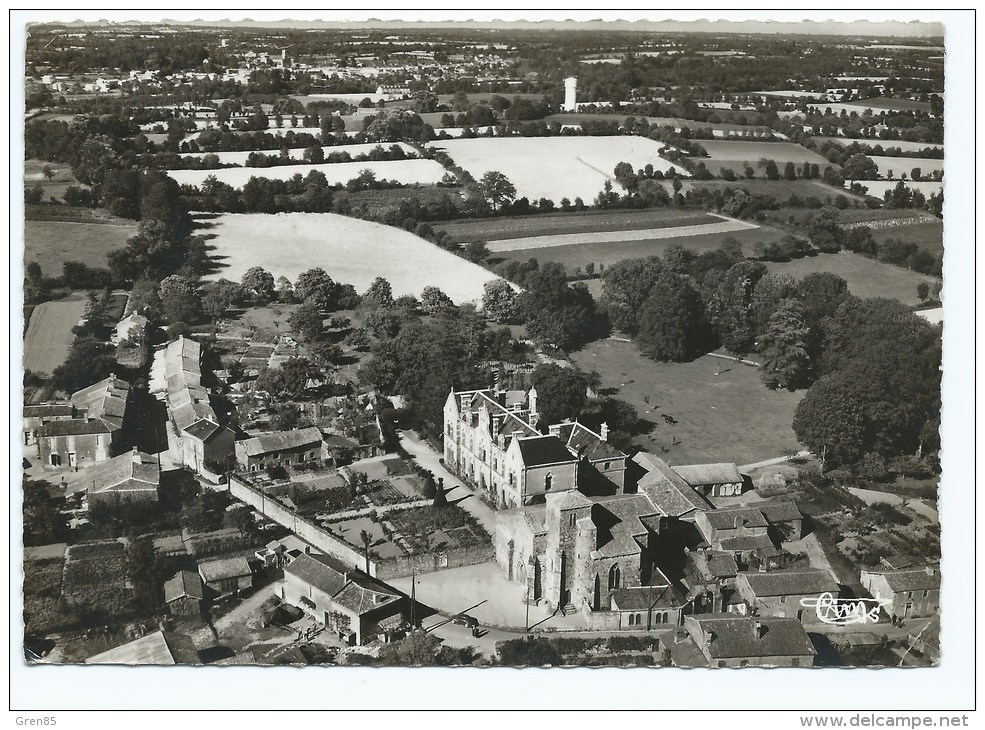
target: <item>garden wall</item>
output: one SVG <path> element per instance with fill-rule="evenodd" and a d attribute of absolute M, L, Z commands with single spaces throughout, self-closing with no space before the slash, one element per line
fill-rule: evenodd
<path fill-rule="evenodd" d="M 258 510 L 268 518 L 280 524 L 302 539 L 308 542 L 325 553 L 347 564 L 362 570 L 366 569 L 366 561 L 363 554 L 329 533 L 321 527 L 290 510 L 270 496 L 264 494 L 235 476 L 231 476 L 229 487 L 230 494 Z M 378 567 L 376 562 L 370 559 L 367 572 L 373 576 L 378 576 Z M 410 575 L 410 569 L 401 575 Z"/>
<path fill-rule="evenodd" d="M 490 543 L 442 550 L 395 558 L 388 558 L 377 561 L 375 576 L 384 580 L 432 572 L 488 562 L 494 560 L 494 549 Z"/>

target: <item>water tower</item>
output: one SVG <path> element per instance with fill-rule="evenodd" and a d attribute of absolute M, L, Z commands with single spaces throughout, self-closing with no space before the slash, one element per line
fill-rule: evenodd
<path fill-rule="evenodd" d="M 577 86 L 577 78 L 573 77 L 569 77 L 564 80 L 565 86 L 565 98 L 563 106 L 563 110 L 569 112 L 573 112 L 577 110 L 576 96 Z"/>

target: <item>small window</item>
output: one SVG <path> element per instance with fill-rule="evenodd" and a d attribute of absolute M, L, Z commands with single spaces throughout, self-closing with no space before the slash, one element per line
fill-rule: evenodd
<path fill-rule="evenodd" d="M 545 492 L 550 491 L 552 486 L 553 480 L 553 475 L 549 472 L 545 477 Z"/>
<path fill-rule="evenodd" d="M 786 599 L 786 596 L 782 596 L 781 594 L 780 599 L 780 603 L 785 603 Z"/>
<path fill-rule="evenodd" d="M 794 667 L 800 667 L 800 658 L 798 657 L 794 657 L 791 662 L 791 666 Z"/>
<path fill-rule="evenodd" d="M 637 626 L 641 625 L 641 614 L 635 614 L 635 622 Z"/>
<path fill-rule="evenodd" d="M 629 615 L 628 624 L 632 627 L 635 623 L 635 615 L 631 614 Z"/>
<path fill-rule="evenodd" d="M 717 666 L 720 668 L 725 668 L 727 665 L 726 661 L 722 660 L 720 661 L 719 661 Z"/>
<path fill-rule="evenodd" d="M 610 567 L 608 578 L 608 588 L 611 590 L 620 588 L 621 573 L 618 564 L 615 564 Z"/>
<path fill-rule="evenodd" d="M 570 527 L 574 527 L 576 523 L 576 515 L 573 511 L 569 515 L 569 525 Z"/>

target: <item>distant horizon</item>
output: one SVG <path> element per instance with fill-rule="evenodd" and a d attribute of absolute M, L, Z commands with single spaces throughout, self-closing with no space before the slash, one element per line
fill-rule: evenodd
<path fill-rule="evenodd" d="M 332 19 L 302 19 L 258 20 L 251 18 L 235 19 L 229 18 L 212 20 L 163 18 L 150 20 L 138 19 L 117 20 L 109 18 L 86 20 L 43 20 L 27 22 L 27 26 L 110 26 L 115 27 L 161 25 L 195 28 L 241 28 L 281 30 L 324 30 L 349 28 L 378 29 L 520 31 L 524 30 L 695 33 L 818 35 L 853 37 L 943 39 L 944 27 L 943 22 L 817 19 L 789 20 L 713 20 L 709 19 L 683 20 L 666 19 L 608 20 L 601 19 L 485 20 L 466 19 L 424 20 L 383 19 L 375 17 L 348 20 Z"/>

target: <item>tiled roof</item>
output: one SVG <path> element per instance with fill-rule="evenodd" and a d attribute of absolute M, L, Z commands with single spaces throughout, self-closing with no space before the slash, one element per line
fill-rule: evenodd
<path fill-rule="evenodd" d="M 645 535 L 647 530 L 639 518 L 653 514 L 653 505 L 645 495 L 618 495 L 614 497 L 597 501 L 592 512 L 592 519 L 596 527 L 597 541 L 597 549 L 603 558 L 638 554 L 640 550 L 640 545 L 636 538 Z"/>
<path fill-rule="evenodd" d="M 322 440 L 321 432 L 316 426 L 288 431 L 279 431 L 263 433 L 242 442 L 240 448 L 244 450 L 247 456 L 256 456 L 267 453 L 300 448 L 316 443 L 320 444 Z"/>
<path fill-rule="evenodd" d="M 184 570 L 179 572 L 164 584 L 165 603 L 169 603 L 183 597 L 189 597 L 200 600 L 203 598 L 203 588 L 200 576 L 196 573 Z"/>
<path fill-rule="evenodd" d="M 687 556 L 686 561 L 703 581 L 716 581 L 723 578 L 735 577 L 738 572 L 738 568 L 736 564 L 732 553 L 715 551 L 690 551 Z"/>
<path fill-rule="evenodd" d="M 71 402 L 77 409 L 86 411 L 86 416 L 90 419 L 103 419 L 116 428 L 121 428 L 128 401 L 130 388 L 129 383 L 118 378 L 114 375 L 74 393 L 71 398 Z"/>
<path fill-rule="evenodd" d="M 331 596 L 338 592 L 347 582 L 346 574 L 352 570 L 342 563 L 328 556 L 303 554 L 284 569 L 285 574 L 291 575 Z"/>
<path fill-rule="evenodd" d="M 23 418 L 34 418 L 64 416 L 72 416 L 74 413 L 74 407 L 68 402 L 63 404 L 49 404 L 25 405 L 23 409 Z"/>
<path fill-rule="evenodd" d="M 712 464 L 689 465 L 672 467 L 683 479 L 692 485 L 705 485 L 738 483 L 743 481 L 743 477 L 734 463 L 716 463 Z"/>
<path fill-rule="evenodd" d="M 612 592 L 612 601 L 614 609 L 623 610 L 645 611 L 651 608 L 656 611 L 680 608 L 686 600 L 677 589 L 669 585 L 643 586 L 619 589 Z"/>
<path fill-rule="evenodd" d="M 777 500 L 773 501 L 767 501 L 749 504 L 748 506 L 759 510 L 764 516 L 767 521 L 772 524 L 774 523 L 799 520 L 803 519 L 803 515 L 794 501 L 790 500 Z"/>
<path fill-rule="evenodd" d="M 760 510 L 744 506 L 738 506 L 706 511 L 705 516 L 709 525 L 716 530 L 726 530 L 737 529 L 742 526 L 749 527 L 768 527 L 768 523 Z"/>
<path fill-rule="evenodd" d="M 700 637 L 697 642 L 705 655 L 714 660 L 736 658 L 806 656 L 816 653 L 801 622 L 794 618 L 759 618 L 738 616 L 731 614 L 706 614 L 686 617 L 685 621 L 698 630 L 689 633 L 694 637 Z"/>
<path fill-rule="evenodd" d="M 91 657 L 85 661 L 89 664 L 159 665 L 202 664 L 191 638 L 186 635 L 162 631 L 158 631 Z"/>
<path fill-rule="evenodd" d="M 95 494 L 139 492 L 156 492 L 159 484 L 159 465 L 156 457 L 142 452 L 128 452 L 111 459 L 93 465 L 86 470 L 85 481 L 89 486 L 89 492 Z"/>
<path fill-rule="evenodd" d="M 554 436 L 548 436 L 526 437 L 518 439 L 518 443 L 523 464 L 528 468 L 559 463 L 571 463 L 576 461 L 576 457 L 571 454 L 560 440 Z"/>
<path fill-rule="evenodd" d="M 575 422 L 567 443 L 568 449 L 579 456 L 594 461 L 606 459 L 623 458 L 627 455 L 617 449 L 582 424 Z"/>
<path fill-rule="evenodd" d="M 921 568 L 912 568 L 890 571 L 882 573 L 890 589 L 894 592 L 900 592 L 920 590 L 939 590 L 941 581 L 940 571 L 933 567 L 929 569 Z"/>
<path fill-rule="evenodd" d="M 724 538 L 718 541 L 721 550 L 741 551 L 760 550 L 775 551 L 775 547 L 770 538 L 766 535 L 736 535 L 738 536 Z"/>
<path fill-rule="evenodd" d="M 557 509 L 562 510 L 577 509 L 575 508 L 590 507 L 593 503 L 587 497 L 577 490 L 565 491 L 547 495 L 546 500 Z"/>
<path fill-rule="evenodd" d="M 248 561 L 245 557 L 235 557 L 200 563 L 198 567 L 200 576 L 208 584 L 222 579 L 244 577 L 252 574 Z"/>
<path fill-rule="evenodd" d="M 42 437 L 105 434 L 112 433 L 118 429 L 109 423 L 101 419 L 89 420 L 71 419 L 50 422 L 43 425 L 38 429 L 38 435 Z"/>
<path fill-rule="evenodd" d="M 358 449 L 360 444 L 339 434 L 331 433 L 324 436 L 324 442 L 328 448 Z"/>
<path fill-rule="evenodd" d="M 738 577 L 747 581 L 752 593 L 759 597 L 765 597 L 789 595 L 817 595 L 827 592 L 835 594 L 839 593 L 839 586 L 828 571 L 819 569 L 806 569 L 802 570 L 784 570 L 765 572 L 741 572 Z"/>
<path fill-rule="evenodd" d="M 387 604 L 391 604 L 399 599 L 400 595 L 391 591 L 385 590 L 383 584 L 377 584 L 366 581 L 351 580 L 331 598 L 336 603 L 358 615 L 361 615 Z"/>
<path fill-rule="evenodd" d="M 634 462 L 645 469 L 647 473 L 639 480 L 638 487 L 640 492 L 645 493 L 656 509 L 666 516 L 677 517 L 693 512 L 711 509 L 711 505 L 689 485 L 663 460 L 651 454 L 640 452 L 633 457 Z"/>

